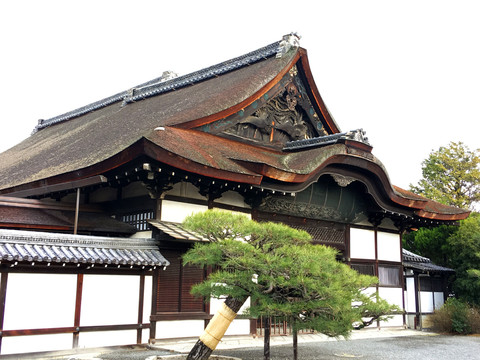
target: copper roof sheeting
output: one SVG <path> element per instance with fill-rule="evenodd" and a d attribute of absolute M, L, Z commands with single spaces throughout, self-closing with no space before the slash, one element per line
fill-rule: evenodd
<path fill-rule="evenodd" d="M 158 242 L 151 239 L 132 239 L 99 237 L 51 233 L 10 230 L 0 230 L 0 260 L 11 262 L 26 262 L 50 265 L 55 263 L 70 264 L 133 266 L 168 266 L 169 262 L 164 258 L 158 249 Z"/>
<path fill-rule="evenodd" d="M 454 270 L 449 268 L 437 265 L 432 263 L 430 259 L 416 254 L 404 249 L 402 249 L 403 264 L 405 268 L 409 268 L 422 271 L 420 272 L 455 272 Z"/>

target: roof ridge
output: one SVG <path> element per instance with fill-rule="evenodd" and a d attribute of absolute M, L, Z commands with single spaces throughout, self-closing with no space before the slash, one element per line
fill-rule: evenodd
<path fill-rule="evenodd" d="M 60 233 L 50 233 L 34 231 L 4 229 L 0 229 L 0 244 L 7 243 L 32 243 L 39 242 L 43 244 L 62 246 L 89 246 L 94 245 L 98 247 L 117 248 L 133 248 L 158 249 L 158 241 L 151 238 L 128 238 L 112 237 L 70 234 Z"/>
<path fill-rule="evenodd" d="M 205 68 L 172 79 L 170 78 L 165 79 L 165 73 L 160 77 L 151 80 L 138 85 L 128 90 L 124 91 L 87 105 L 65 113 L 45 120 L 41 119 L 33 130 L 32 134 L 42 129 L 105 107 L 117 102 L 122 101 L 124 105 L 181 88 L 236 70 L 270 57 L 275 56 L 279 57 L 289 49 L 285 47 L 285 38 L 288 36 L 298 36 L 292 33 L 286 36 L 281 40 L 245 54 Z"/>

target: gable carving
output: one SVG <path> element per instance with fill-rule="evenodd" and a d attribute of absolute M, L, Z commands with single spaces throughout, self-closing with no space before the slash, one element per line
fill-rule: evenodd
<path fill-rule="evenodd" d="M 289 141 L 312 138 L 318 136 L 318 130 L 316 130 L 305 111 L 301 105 L 303 101 L 302 96 L 294 83 L 290 82 L 279 95 L 271 99 L 254 111 L 251 115 L 247 116 L 239 121 L 232 127 L 228 128 L 223 131 L 224 134 L 233 135 L 246 139 L 250 139 L 267 144 L 283 144 Z"/>

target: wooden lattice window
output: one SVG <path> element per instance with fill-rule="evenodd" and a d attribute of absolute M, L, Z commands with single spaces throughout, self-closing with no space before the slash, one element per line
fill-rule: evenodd
<path fill-rule="evenodd" d="M 148 225 L 147 221 L 148 219 L 152 219 L 154 216 L 154 212 L 149 210 L 145 210 L 143 211 L 139 211 L 132 213 L 122 215 L 121 220 L 134 226 L 140 231 L 144 231 L 148 230 Z"/>

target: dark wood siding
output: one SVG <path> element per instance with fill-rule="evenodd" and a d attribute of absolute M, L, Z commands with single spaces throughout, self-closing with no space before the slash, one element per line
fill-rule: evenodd
<path fill-rule="evenodd" d="M 180 250 L 161 250 L 164 257 L 170 261 L 170 265 L 164 270 L 158 270 L 158 280 L 156 308 L 156 313 L 200 312 L 206 311 L 203 299 L 194 296 L 190 294 L 190 290 L 193 285 L 204 280 L 204 270 L 194 266 L 183 266 L 181 256 L 184 252 Z"/>

